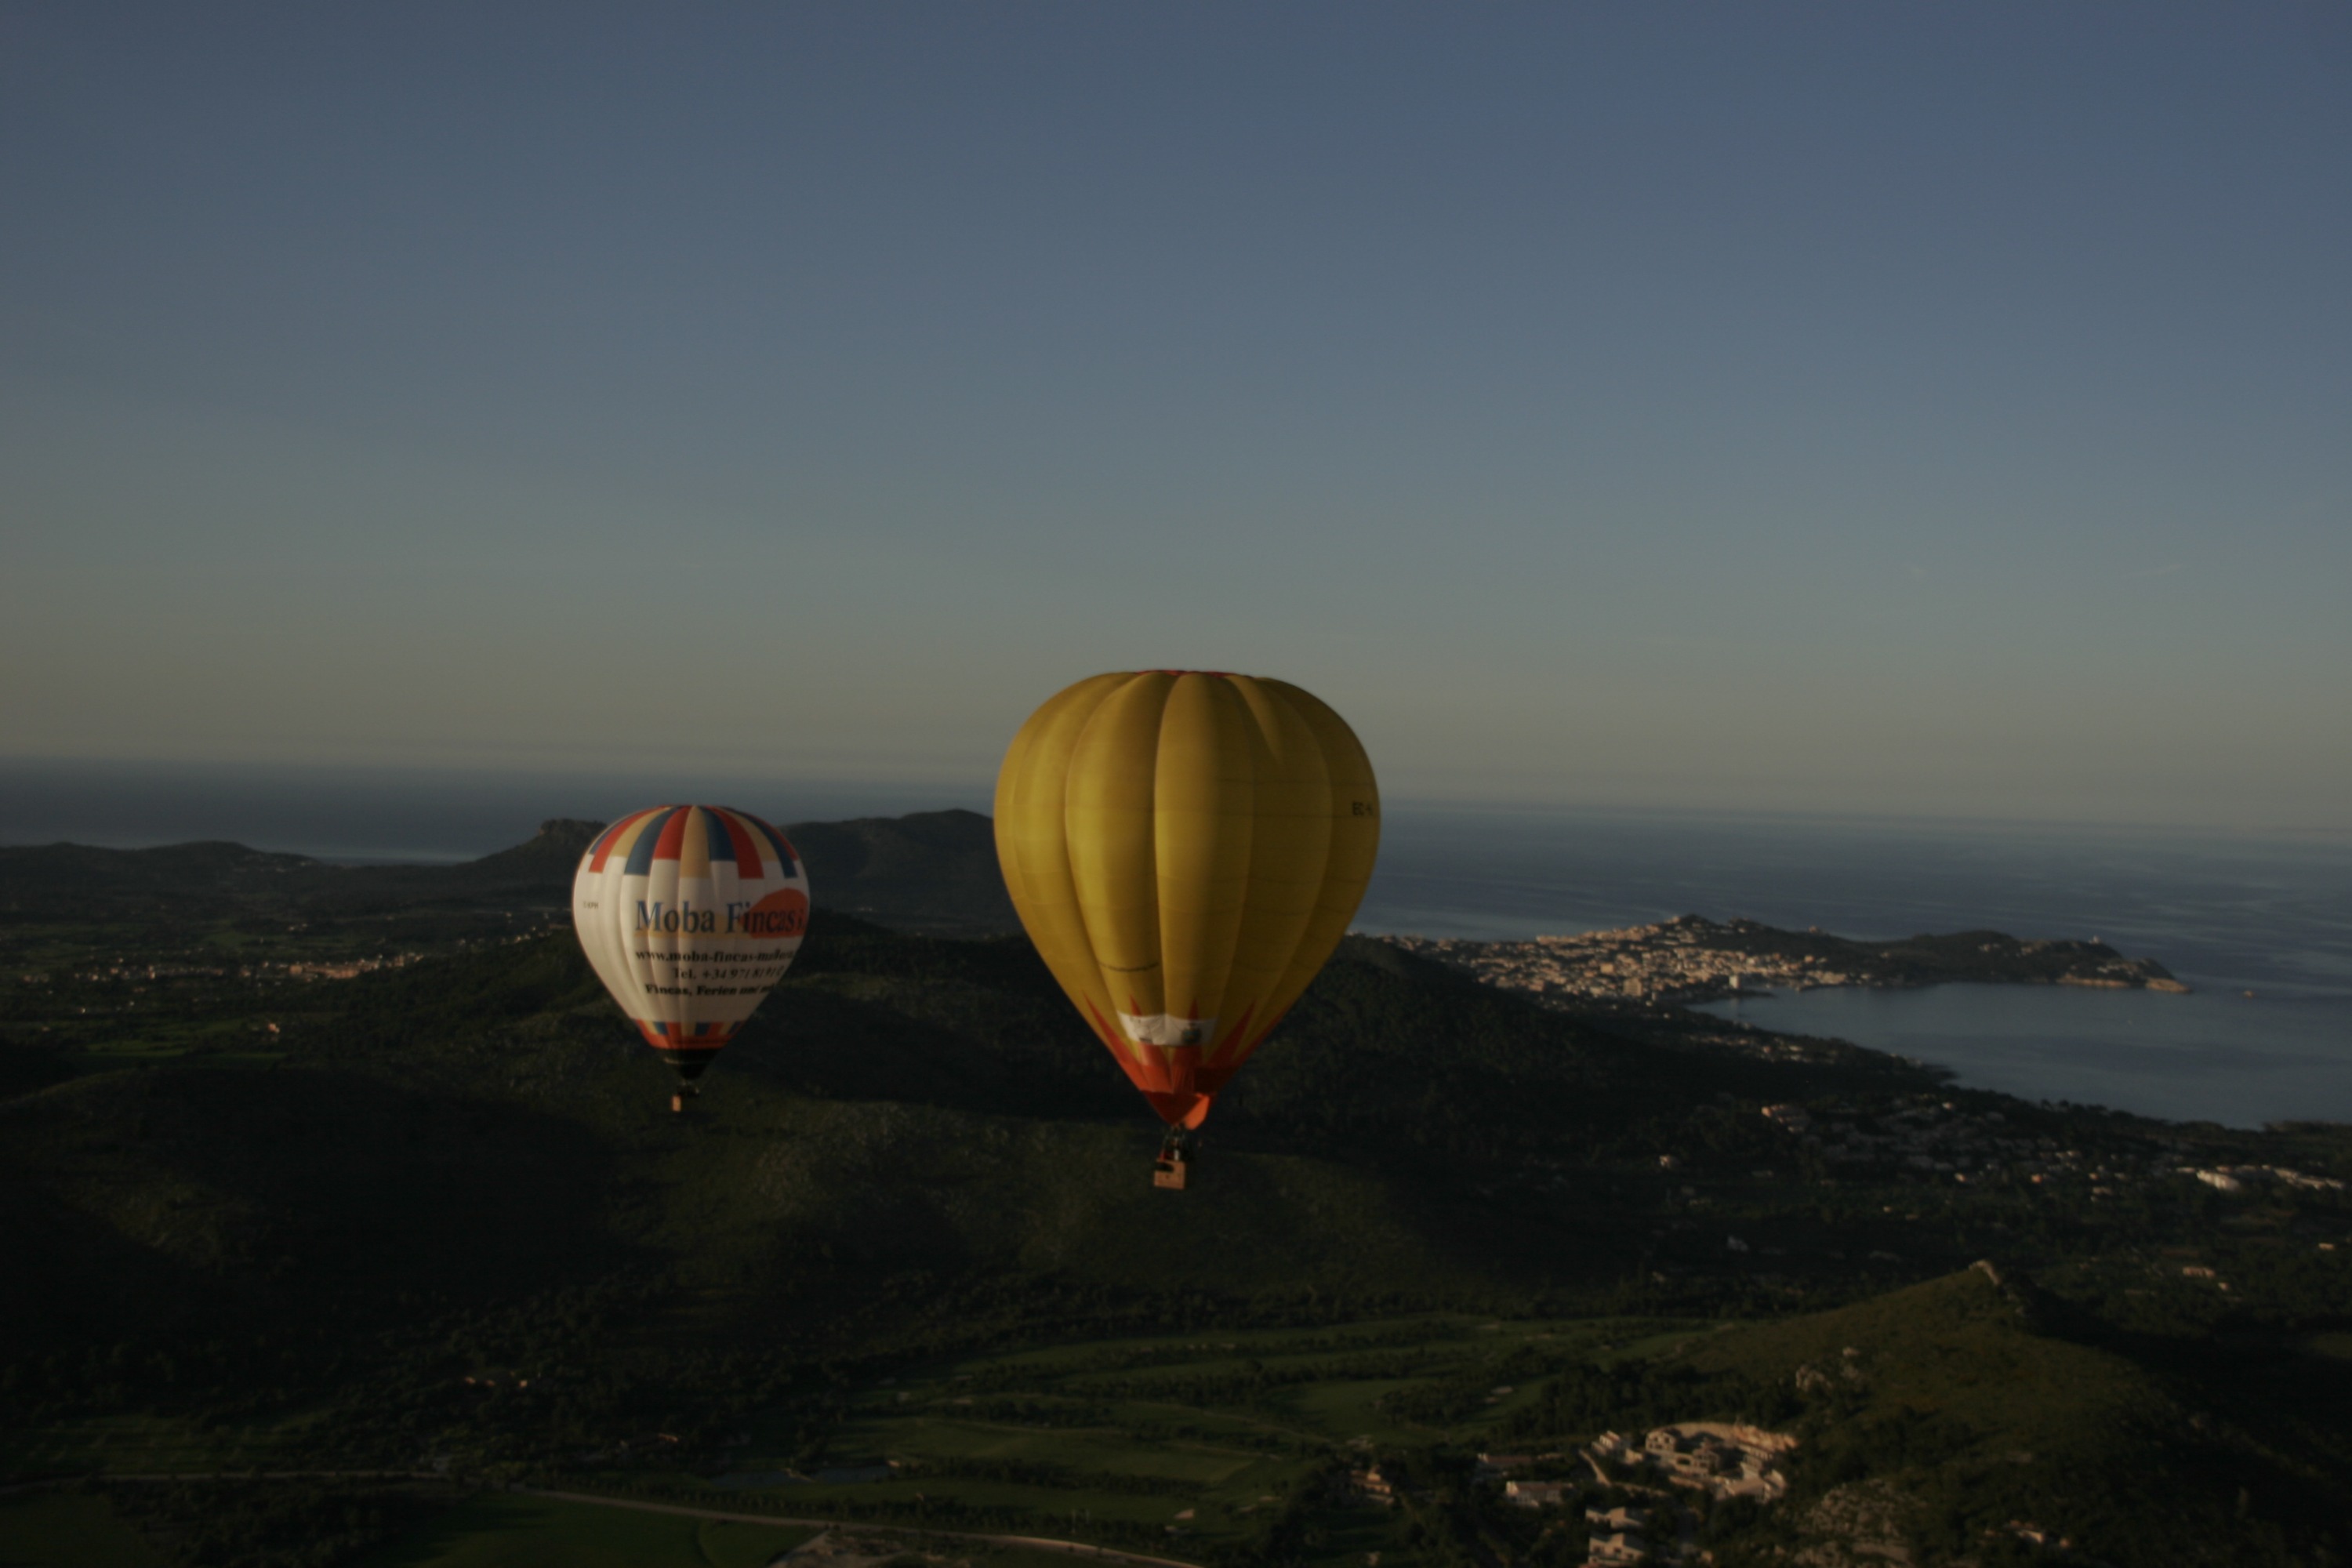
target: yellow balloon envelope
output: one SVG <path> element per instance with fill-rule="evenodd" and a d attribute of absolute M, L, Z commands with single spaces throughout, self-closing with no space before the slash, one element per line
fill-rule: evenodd
<path fill-rule="evenodd" d="M 1198 1127 L 1214 1097 L 1301 994 L 1344 935 L 1365 890 L 1377 852 L 1381 812 L 1371 767 L 1357 737 L 1332 710 L 1301 689 L 1273 679 L 1210 672 L 1148 671 L 1100 675 L 1069 687 L 1036 710 L 1014 739 L 1001 770 L 995 803 L 996 846 L 1011 898 L 1034 944 L 1063 988 L 1153 1108 L 1173 1127 Z"/>

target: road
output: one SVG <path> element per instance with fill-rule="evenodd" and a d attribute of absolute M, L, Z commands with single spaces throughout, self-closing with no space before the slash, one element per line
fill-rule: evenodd
<path fill-rule="evenodd" d="M 1055 1539 L 1006 1534 L 933 1530 L 871 1521 L 845 1521 L 742 1513 L 569 1491 L 515 1486 L 503 1489 L 519 1495 L 730 1522 L 768 1524 L 799 1528 L 869 1530 L 874 1531 L 944 1540 L 978 1542 L 1061 1552 L 1107 1563 L 1132 1564 L 1139 1568 L 1201 1568 L 1185 1562 Z"/>
<path fill-rule="evenodd" d="M 716 1521 L 824 1530 L 855 1529 L 950 1541 L 977 1542 L 1058 1552 L 1134 1568 L 1202 1568 L 1192 1563 L 1050 1538 L 925 1529 L 879 1521 L 789 1517 L 722 1510 L 572 1491 L 509 1485 L 493 1489 L 515 1494 L 577 1503 Z M 0 1488 L 0 1496 L 98 1479 L 119 1482 L 176 1482 L 218 1480 L 339 1479 L 414 1479 L 449 1482 L 454 1479 L 439 1472 L 385 1470 L 257 1470 L 153 1474 L 111 1474 L 69 1478 L 54 1478 Z"/>
<path fill-rule="evenodd" d="M 445 1472 L 389 1469 L 341 1470 L 270 1470 L 247 1469 L 227 1471 L 142 1473 L 100 1472 L 71 1476 L 55 1476 L 0 1488 L 0 1497 L 94 1481 L 151 1483 L 234 1480 L 331 1479 L 411 1479 L 451 1483 L 453 1479 Z"/>

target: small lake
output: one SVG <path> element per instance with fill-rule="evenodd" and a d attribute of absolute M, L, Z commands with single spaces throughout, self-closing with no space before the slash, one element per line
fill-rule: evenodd
<path fill-rule="evenodd" d="M 2307 994 L 2245 997 L 2238 991 L 2203 991 L 2189 995 L 2041 985 L 1951 984 L 1914 990 L 1821 989 L 1702 1005 L 1700 1011 L 1778 1031 L 1835 1037 L 1951 1068 L 1961 1084 L 2035 1099 L 2096 1104 L 2167 1119 L 2251 1126 L 2287 1119 L 2352 1121 L 2352 1012 L 2340 997 Z"/>

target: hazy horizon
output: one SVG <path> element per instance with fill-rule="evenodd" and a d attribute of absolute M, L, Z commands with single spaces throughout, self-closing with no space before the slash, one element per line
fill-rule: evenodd
<path fill-rule="evenodd" d="M 796 778 L 762 773 L 567 771 L 16 759 L 0 757 L 0 847 L 67 842 L 124 849 L 226 838 L 256 848 L 347 860 L 457 860 L 497 852 L 529 838 L 541 821 L 562 817 L 604 821 L 659 800 L 693 800 L 740 806 L 784 824 L 956 809 L 991 813 L 993 778 L 936 782 Z M 2352 832 L 2326 828 L 2232 827 L 2194 824 L 1696 806 L 1604 801 L 1526 802 L 1387 795 L 1386 813 L 1408 833 L 1435 824 L 1479 823 L 1508 837 L 1517 825 L 1531 844 L 1565 824 L 1616 824 L 1702 830 L 1720 825 L 1859 841 L 1887 833 L 1920 837 L 1976 838 L 2014 847 L 2037 841 L 2286 848 L 2299 845 L 2327 854 L 2352 849 Z M 391 830 L 371 838 L 372 823 Z"/>
<path fill-rule="evenodd" d="M 1356 726 L 1392 801 L 2352 832 L 2352 12 L 2318 5 L 1435 9 L 1391 5 L 783 8 L 0 6 L 0 757 L 21 767 L 308 767 L 832 781 L 931 795 L 984 785 L 1025 714 L 1065 684 L 1103 669 L 1190 665 L 1279 675 L 1318 693 Z"/>

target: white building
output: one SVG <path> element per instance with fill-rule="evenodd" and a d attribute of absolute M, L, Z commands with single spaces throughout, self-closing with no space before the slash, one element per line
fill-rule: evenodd
<path fill-rule="evenodd" d="M 1618 1568 L 1622 1565 L 1640 1564 L 1647 1561 L 1647 1550 L 1638 1538 L 1620 1532 L 1589 1537 L 1587 1563 L 1594 1568 Z"/>

